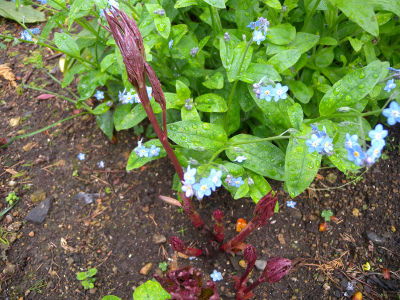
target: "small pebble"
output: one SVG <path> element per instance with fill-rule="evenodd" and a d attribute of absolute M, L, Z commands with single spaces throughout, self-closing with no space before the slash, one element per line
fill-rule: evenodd
<path fill-rule="evenodd" d="M 35 233 L 32 231 L 28 234 L 30 237 L 34 237 Z"/>

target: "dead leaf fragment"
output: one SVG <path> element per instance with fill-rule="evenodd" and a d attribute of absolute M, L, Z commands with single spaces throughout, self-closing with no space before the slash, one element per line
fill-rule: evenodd
<path fill-rule="evenodd" d="M 12 127 L 15 127 L 19 125 L 20 123 L 21 118 L 19 117 L 15 118 L 12 118 L 9 123 L 10 123 L 11 128 Z"/>
<path fill-rule="evenodd" d="M 384 279 L 389 280 L 390 280 L 390 271 L 388 269 L 384 268 L 382 268 L 382 272 Z"/>
<path fill-rule="evenodd" d="M 35 99 L 40 100 L 44 100 L 49 99 L 55 97 L 55 95 L 49 94 L 42 94 L 40 95 Z"/>
<path fill-rule="evenodd" d="M 285 240 L 283 236 L 283 234 L 278 234 L 278 236 L 277 236 L 279 241 L 281 245 L 285 245 Z"/>
<path fill-rule="evenodd" d="M 6 64 L 2 64 L 1 66 L 0 64 L 0 75 L 6 79 L 6 80 L 10 81 L 13 87 L 17 87 L 17 83 L 15 81 L 15 76 L 12 71 L 10 67 Z"/>
<path fill-rule="evenodd" d="M 148 263 L 140 270 L 140 274 L 147 275 L 148 275 L 153 265 L 151 262 L 149 263 Z"/>
<path fill-rule="evenodd" d="M 30 151 L 33 147 L 37 145 L 36 143 L 32 142 L 29 143 L 24 146 L 23 145 L 23 150 L 26 152 Z"/>

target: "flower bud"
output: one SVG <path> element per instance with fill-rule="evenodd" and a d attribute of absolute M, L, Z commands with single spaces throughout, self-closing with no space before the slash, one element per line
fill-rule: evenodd
<path fill-rule="evenodd" d="M 172 247 L 175 251 L 181 252 L 185 250 L 187 248 L 184 244 L 178 237 L 173 236 L 171 237 L 170 238 L 170 243 Z"/>
<path fill-rule="evenodd" d="M 199 50 L 199 48 L 197 47 L 195 47 L 190 50 L 190 55 L 193 57 L 195 57 Z"/>
<path fill-rule="evenodd" d="M 221 222 L 222 224 L 222 220 L 224 216 L 223 212 L 219 210 L 215 210 L 213 213 L 213 217 L 216 222 L 220 224 Z"/>
<path fill-rule="evenodd" d="M 269 192 L 269 193 L 259 200 L 259 201 L 256 205 L 254 212 L 254 221 L 257 222 L 258 227 L 260 227 L 266 225 L 268 220 L 271 218 L 274 212 L 275 207 L 277 200 L 277 196 L 272 193 L 272 191 Z"/>
<path fill-rule="evenodd" d="M 227 31 L 224 35 L 224 40 L 227 42 L 229 42 L 231 38 L 228 32 Z"/>
<path fill-rule="evenodd" d="M 257 260 L 257 256 L 256 249 L 251 245 L 249 245 L 245 248 L 244 253 L 244 258 L 246 262 L 248 265 L 256 261 Z"/>
<path fill-rule="evenodd" d="M 269 260 L 262 274 L 263 277 L 265 277 L 267 282 L 271 283 L 275 283 L 280 281 L 284 276 L 288 274 L 292 267 L 292 263 L 291 260 L 285 258 L 277 257 L 276 257 Z"/>

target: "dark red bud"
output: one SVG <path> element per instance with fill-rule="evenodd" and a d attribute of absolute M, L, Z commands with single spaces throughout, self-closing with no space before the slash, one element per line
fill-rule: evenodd
<path fill-rule="evenodd" d="M 181 252 L 186 250 L 187 247 L 184 244 L 178 237 L 173 236 L 171 237 L 170 238 L 170 243 L 172 247 L 175 251 Z"/>
<path fill-rule="evenodd" d="M 256 221 L 259 228 L 260 227 L 266 225 L 268 221 L 272 216 L 274 212 L 275 207 L 277 200 L 277 196 L 275 196 L 271 190 L 267 195 L 260 199 L 256 205 L 254 212 L 254 221 Z"/>
<path fill-rule="evenodd" d="M 251 264 L 251 263 L 256 261 L 257 259 L 257 254 L 256 249 L 251 245 L 249 245 L 245 248 L 244 253 L 244 258 L 247 264 Z"/>
<path fill-rule="evenodd" d="M 224 216 L 223 212 L 219 210 L 215 210 L 213 213 L 214 220 L 218 223 L 222 223 L 222 220 Z"/>
<path fill-rule="evenodd" d="M 262 276 L 265 277 L 267 282 L 271 283 L 275 283 L 280 281 L 284 276 L 288 274 L 292 267 L 292 263 L 291 260 L 284 258 L 278 257 L 274 257 L 276 258 L 272 258 L 268 261 L 266 266 L 263 272 Z"/>

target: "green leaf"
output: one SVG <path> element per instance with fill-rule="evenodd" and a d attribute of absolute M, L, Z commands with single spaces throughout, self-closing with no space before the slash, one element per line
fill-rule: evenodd
<path fill-rule="evenodd" d="M 308 103 L 313 95 L 313 89 L 308 87 L 303 83 L 299 81 L 288 81 L 287 83 L 290 89 L 293 93 L 294 95 L 300 102 L 305 104 Z"/>
<path fill-rule="evenodd" d="M 260 175 L 277 180 L 284 180 L 284 165 L 285 155 L 278 147 L 267 141 L 262 142 L 246 143 L 233 146 L 226 150 L 227 157 L 232 161 L 238 156 L 246 156 L 247 159 L 243 161 L 240 165 Z M 250 135 L 240 134 L 233 137 L 229 140 L 230 143 L 241 142 L 247 142 L 257 140 L 260 138 Z"/>
<path fill-rule="evenodd" d="M 253 20 L 257 18 L 254 8 L 258 9 L 258 0 L 256 3 L 256 7 L 253 6 L 254 1 L 248 0 L 239 0 L 235 6 L 236 27 L 240 30 L 246 30 L 249 23 L 255 21 Z"/>
<path fill-rule="evenodd" d="M 108 77 L 107 73 L 104 73 L 99 70 L 93 70 L 88 72 L 83 76 L 81 78 L 77 89 L 81 97 L 80 100 L 85 100 L 92 96 L 95 90 L 98 86 L 104 86 L 108 78 Z"/>
<path fill-rule="evenodd" d="M 67 86 L 71 83 L 74 78 L 75 75 L 77 74 L 81 74 L 87 70 L 87 68 L 85 65 L 81 64 L 78 64 L 76 65 L 67 71 L 68 72 L 64 74 L 64 78 L 62 82 L 62 88 L 66 87 Z"/>
<path fill-rule="evenodd" d="M 178 0 L 175 5 L 174 8 L 180 8 L 189 6 L 194 5 L 198 5 L 198 1 L 196 0 Z"/>
<path fill-rule="evenodd" d="M 187 99 L 188 99 L 191 97 L 191 93 L 188 87 L 182 82 L 178 80 L 176 80 L 176 89 L 177 95 L 179 99 L 179 100 L 184 101 Z"/>
<path fill-rule="evenodd" d="M 278 1 L 280 0 L 264 0 L 263 2 L 268 6 L 277 10 L 281 10 L 282 6 L 280 2 Z"/>
<path fill-rule="evenodd" d="M 98 115 L 102 114 L 106 112 L 110 109 L 110 106 L 107 105 L 108 100 L 107 102 L 102 103 L 96 107 L 93 111 L 93 114 Z"/>
<path fill-rule="evenodd" d="M 147 148 L 151 148 L 152 144 L 153 145 L 160 148 L 160 151 L 158 156 L 146 157 L 140 157 L 136 154 L 135 150 L 132 151 L 128 159 L 126 170 L 128 171 L 130 170 L 139 168 L 147 163 L 151 161 L 156 160 L 167 155 L 166 151 L 159 140 L 157 139 L 153 139 L 155 140 L 151 140 L 144 143 L 142 144 Z"/>
<path fill-rule="evenodd" d="M 102 59 L 100 66 L 101 70 L 101 72 L 103 72 L 109 67 L 116 61 L 116 58 L 115 53 L 111 53 Z"/>
<path fill-rule="evenodd" d="M 68 16 L 69 12 L 66 10 L 60 10 L 62 11 L 56 13 L 47 20 L 46 24 L 42 30 L 40 34 L 40 37 L 44 39 L 47 39 L 51 31 L 55 26 L 56 28 L 58 24 L 63 24 L 66 19 Z"/>
<path fill-rule="evenodd" d="M 16 20 L 19 22 L 31 23 L 42 22 L 47 21 L 44 13 L 34 9 L 32 6 L 28 5 L 19 7 L 17 12 L 15 3 L 10 1 L 0 0 L 0 16 L 11 19 Z"/>
<path fill-rule="evenodd" d="M 302 52 L 302 53 L 306 52 L 316 45 L 316 44 L 319 40 L 319 36 L 317 35 L 312 34 L 303 32 L 298 32 L 294 40 L 289 46 L 294 47 Z"/>
<path fill-rule="evenodd" d="M 320 68 L 324 68 L 330 66 L 334 59 L 334 55 L 333 48 L 335 47 L 327 47 L 329 48 L 324 48 L 320 51 L 318 52 L 316 57 L 315 60 L 315 64 Z"/>
<path fill-rule="evenodd" d="M 359 100 L 364 98 L 373 88 L 378 82 L 385 78 L 385 77 L 388 72 L 389 63 L 387 62 L 374 61 L 367 66 L 361 69 L 359 69 L 347 75 L 333 85 L 331 89 L 325 94 L 320 103 L 319 110 L 321 115 L 327 115 L 334 112 L 341 107 L 355 105 Z"/>
<path fill-rule="evenodd" d="M 133 300 L 160 300 L 171 299 L 171 298 L 170 294 L 165 291 L 157 281 L 150 280 L 142 284 L 134 291 L 133 296 Z"/>
<path fill-rule="evenodd" d="M 224 77 L 220 72 L 216 72 L 211 78 L 206 81 L 202 83 L 203 85 L 210 89 L 222 89 L 224 85 Z"/>
<path fill-rule="evenodd" d="M 289 44 L 291 40 L 290 37 L 289 31 L 287 29 L 280 27 L 276 26 L 274 27 L 270 27 L 268 30 L 265 40 L 270 43 L 278 45 L 285 45 Z"/>
<path fill-rule="evenodd" d="M 72 25 L 75 19 L 82 17 L 88 14 L 91 10 L 93 6 L 95 1 L 93 0 L 75 0 L 72 4 L 70 8 L 70 10 L 68 22 L 68 30 L 71 30 Z"/>
<path fill-rule="evenodd" d="M 60 33 L 56 32 L 54 36 L 54 41 L 58 48 L 61 50 L 73 55 L 78 56 L 80 55 L 79 48 L 77 44 L 73 38 L 69 35 L 65 33 Z"/>
<path fill-rule="evenodd" d="M 282 80 L 280 76 L 276 70 L 270 65 L 268 65 L 260 63 L 250 63 L 247 70 L 237 78 L 247 83 L 258 83 L 261 79 L 265 77 L 273 81 L 280 81 Z"/>
<path fill-rule="evenodd" d="M 316 152 L 310 153 L 309 154 L 308 147 L 303 139 L 290 139 L 286 152 L 285 171 L 285 186 L 291 197 L 293 198 L 301 193 L 311 184 L 319 169 L 322 156 Z M 311 130 L 311 126 L 302 125 L 302 130 L 296 133 L 293 137 L 302 137 L 310 134 Z"/>
<path fill-rule="evenodd" d="M 222 9 L 226 8 L 225 7 L 225 1 L 223 0 L 202 0 L 206 3 L 209 4 L 214 7 Z"/>
<path fill-rule="evenodd" d="M 237 190 L 234 196 L 235 201 L 237 199 L 239 199 L 244 197 L 248 194 L 249 190 L 248 179 L 245 179 L 244 184 L 241 185 Z"/>
<path fill-rule="evenodd" d="M 113 115 L 112 111 L 107 111 L 106 113 L 99 115 L 96 116 L 96 121 L 100 128 L 107 137 L 111 140 L 112 140 L 113 136 L 114 124 L 113 119 Z"/>
<path fill-rule="evenodd" d="M 196 108 L 200 111 L 207 112 L 226 112 L 227 110 L 227 105 L 225 99 L 220 96 L 216 94 L 210 93 L 206 94 L 204 94 L 196 98 L 195 101 Z"/>
<path fill-rule="evenodd" d="M 192 120 L 197 121 L 201 121 L 200 115 L 199 114 L 196 108 L 192 103 L 193 106 L 191 110 L 185 109 L 187 108 L 183 106 L 181 109 L 181 115 L 182 121 Z"/>
<path fill-rule="evenodd" d="M 300 50 L 296 49 L 289 49 L 291 50 L 286 50 L 279 53 L 275 55 L 267 61 L 267 64 L 272 65 L 274 68 L 278 73 L 282 73 L 282 72 L 296 63 L 300 57 L 302 53 Z"/>
<path fill-rule="evenodd" d="M 325 37 L 321 38 L 318 42 L 318 44 L 323 45 L 336 45 L 338 44 L 337 40 L 331 37 Z"/>
<path fill-rule="evenodd" d="M 130 112 L 125 115 L 121 120 L 119 115 L 118 118 L 119 123 L 115 122 L 116 131 L 117 130 L 118 131 L 131 128 L 138 124 L 147 117 L 147 114 L 142 104 L 136 104 Z M 158 103 L 156 103 L 152 99 L 151 103 L 154 113 L 159 113 L 161 112 L 161 108 Z"/>
<path fill-rule="evenodd" d="M 169 133 L 169 138 L 179 145 L 189 149 L 197 149 L 203 147 L 206 149 L 217 151 L 225 145 L 227 138 L 225 131 L 220 127 L 214 124 L 207 123 L 199 121 L 181 121 L 166 125 Z"/>
<path fill-rule="evenodd" d="M 374 36 L 379 36 L 379 27 L 377 21 L 377 19 L 372 6 L 367 1 L 361 0 L 354 0 L 350 1 L 346 0 L 329 0 L 333 5 L 341 10 L 350 20 L 355 22 L 362 28 Z"/>
<path fill-rule="evenodd" d="M 369 0 L 365 1 L 368 2 L 374 9 L 375 10 L 383 10 L 390 11 L 394 13 L 398 16 L 400 16 L 400 0 Z"/>
<path fill-rule="evenodd" d="M 84 280 L 88 277 L 86 273 L 87 272 L 81 272 L 77 274 L 77 279 L 80 280 Z"/>
<path fill-rule="evenodd" d="M 241 73 L 245 72 L 251 61 L 252 55 L 253 53 L 253 49 L 250 45 L 249 47 L 242 63 L 242 61 L 246 48 L 246 44 L 244 41 L 240 43 L 234 48 L 234 54 L 232 63 L 228 69 L 227 67 L 228 81 L 233 82 Z M 241 68 L 240 70 L 238 69 Z"/>
<path fill-rule="evenodd" d="M 301 125 L 303 121 L 303 111 L 301 105 L 297 103 L 296 103 L 293 105 L 288 107 L 288 114 L 290 121 L 294 128 L 295 128 L 299 130 Z"/>
<path fill-rule="evenodd" d="M 167 39 L 169 36 L 171 29 L 171 23 L 170 19 L 166 16 L 160 16 L 159 14 L 155 14 L 154 11 L 159 9 L 163 9 L 162 5 L 156 4 L 145 4 L 146 7 L 150 15 L 153 20 L 158 33 L 164 38 Z"/>
<path fill-rule="evenodd" d="M 97 274 L 98 270 L 95 268 L 91 268 L 93 269 L 88 270 L 88 277 L 92 277 Z"/>
<path fill-rule="evenodd" d="M 356 38 L 354 38 L 348 37 L 349 40 L 351 45 L 356 52 L 360 51 L 362 47 L 362 42 Z"/>
<path fill-rule="evenodd" d="M 266 179 L 262 176 L 249 170 L 247 170 L 247 172 L 249 176 L 254 182 L 254 184 L 250 185 L 249 190 L 249 194 L 253 201 L 256 203 L 263 197 L 272 189 Z"/>

